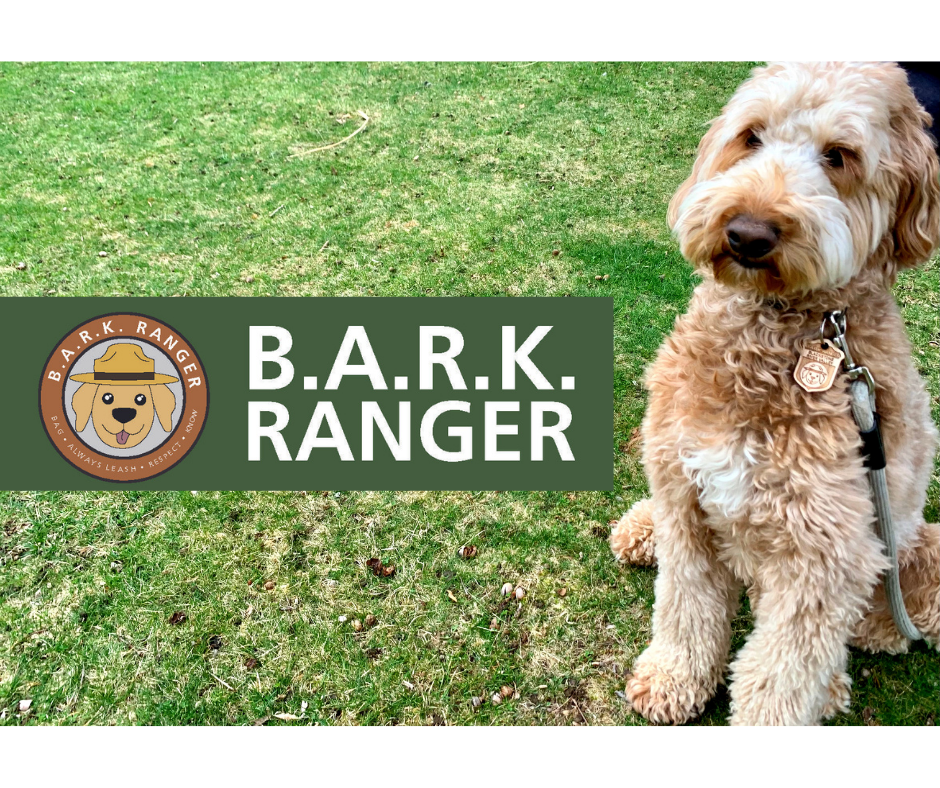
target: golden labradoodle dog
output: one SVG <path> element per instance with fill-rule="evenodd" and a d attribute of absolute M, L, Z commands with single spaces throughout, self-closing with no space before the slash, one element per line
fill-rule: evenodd
<path fill-rule="evenodd" d="M 879 579 L 888 562 L 873 528 L 874 512 L 845 374 L 840 373 L 828 391 L 809 393 L 794 381 L 794 370 L 805 343 L 816 339 L 827 311 L 848 310 L 847 342 L 857 364 L 867 365 L 875 378 L 904 596 L 912 620 L 936 647 L 940 633 L 940 528 L 922 517 L 937 438 L 924 385 L 911 360 L 911 349 L 891 289 L 898 271 L 925 262 L 940 243 L 940 188 L 937 157 L 925 127 L 928 117 L 915 100 L 901 68 L 890 64 L 773 65 L 759 69 L 742 85 L 703 138 L 691 176 L 672 198 L 668 216 L 685 256 L 704 278 L 646 376 L 650 400 L 643 427 L 643 459 L 652 494 L 625 514 L 610 537 L 619 560 L 658 565 L 652 641 L 635 663 L 626 693 L 636 710 L 655 723 L 682 723 L 699 714 L 723 677 L 729 657 L 730 624 L 745 584 L 751 597 L 755 628 L 730 666 L 732 724 L 809 724 L 848 708 L 847 646 L 901 653 L 909 646 L 892 623 Z"/>

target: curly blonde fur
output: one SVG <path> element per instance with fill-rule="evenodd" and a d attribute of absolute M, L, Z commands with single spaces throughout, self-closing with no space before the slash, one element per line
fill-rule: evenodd
<path fill-rule="evenodd" d="M 651 397 L 643 428 L 645 467 L 653 495 L 626 514 L 612 532 L 611 545 L 619 560 L 648 563 L 658 563 L 652 642 L 635 664 L 626 692 L 635 709 L 654 723 L 682 723 L 701 713 L 728 668 L 730 627 L 744 585 L 750 588 L 755 628 L 730 665 L 732 724 L 811 724 L 848 708 L 850 680 L 846 672 L 849 643 L 874 650 L 905 651 L 908 644 L 892 624 L 879 580 L 887 562 L 873 528 L 874 513 L 844 375 L 825 393 L 806 393 L 792 375 L 804 341 L 815 338 L 826 311 L 849 309 L 848 341 L 856 362 L 868 366 L 875 378 L 888 464 L 888 481 L 906 601 L 912 617 L 935 647 L 940 636 L 940 527 L 926 524 L 922 514 L 938 436 L 891 288 L 899 269 L 926 261 L 940 242 L 940 186 L 937 155 L 924 128 L 928 119 L 909 89 L 904 71 L 892 64 L 775 64 L 759 69 L 741 86 L 702 140 L 692 174 L 673 196 L 668 215 L 684 255 L 704 278 L 645 377 Z M 742 260 L 729 245 L 728 222 L 743 215 L 773 229 L 776 246 L 758 262 Z"/>

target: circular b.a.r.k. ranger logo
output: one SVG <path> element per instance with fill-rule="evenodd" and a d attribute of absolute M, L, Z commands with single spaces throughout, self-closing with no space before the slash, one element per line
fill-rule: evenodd
<path fill-rule="evenodd" d="M 162 321 L 141 314 L 119 313 L 96 317 L 72 329 L 53 350 L 44 366 L 39 395 L 43 426 L 53 445 L 67 461 L 90 476 L 112 482 L 139 482 L 168 471 L 192 450 L 205 425 L 209 400 L 206 373 L 199 356 L 185 338 Z"/>

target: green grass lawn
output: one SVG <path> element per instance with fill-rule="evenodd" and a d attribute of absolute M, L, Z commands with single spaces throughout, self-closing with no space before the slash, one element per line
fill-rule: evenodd
<path fill-rule="evenodd" d="M 695 281 L 665 227 L 667 197 L 688 172 L 702 130 L 749 70 L 741 64 L 157 65 L 0 64 L 0 294 L 5 296 L 612 295 L 615 305 L 613 492 L 236 492 L 0 493 L 0 724 L 46 723 L 379 724 L 637 724 L 623 697 L 624 674 L 649 639 L 655 570 L 619 568 L 606 547 L 607 523 L 646 493 L 635 434 L 645 407 L 641 373 L 688 299 Z M 921 644 L 902 657 L 852 654 L 853 704 L 838 723 L 932 724 L 940 707 L 940 659 Z M 940 268 L 937 260 L 901 279 L 897 290 L 937 417 L 940 413 Z M 376 579 L 363 565 L 372 555 L 396 566 L 395 577 Z M 371 118 L 366 129 L 341 148 L 306 153 L 347 136 L 361 123 L 358 110 Z M 704 723 L 722 723 L 729 710 L 724 692 L 708 707 Z M 499 590 L 507 581 L 527 589 L 522 602 L 505 602 Z M 938 518 L 938 476 L 934 474 L 927 516 Z M 744 612 L 735 623 L 736 648 L 750 627 Z M 505 685 L 514 693 L 497 705 L 490 698 Z M 472 560 L 457 556 L 467 543 L 479 548 Z"/>

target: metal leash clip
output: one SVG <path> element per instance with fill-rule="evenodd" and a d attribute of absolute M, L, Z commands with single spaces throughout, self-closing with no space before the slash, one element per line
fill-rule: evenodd
<path fill-rule="evenodd" d="M 820 338 L 823 343 L 830 342 L 845 355 L 843 362 L 847 376 L 850 381 L 862 380 L 867 386 L 872 408 L 875 409 L 875 395 L 876 385 L 869 369 L 865 366 L 856 365 L 853 358 L 846 340 L 847 318 L 847 309 L 825 313 L 820 328 Z M 832 328 L 832 336 L 827 336 L 827 328 Z"/>

